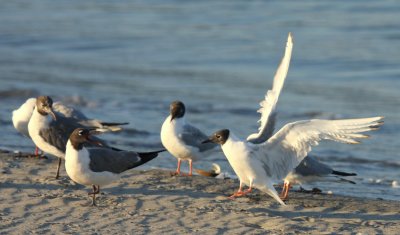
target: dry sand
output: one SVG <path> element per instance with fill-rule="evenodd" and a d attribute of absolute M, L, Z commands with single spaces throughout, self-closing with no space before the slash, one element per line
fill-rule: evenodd
<path fill-rule="evenodd" d="M 15 154 L 2 152 L 0 158 L 0 234 L 35 234 L 39 233 L 66 234 L 228 234 L 264 234 L 268 233 L 283 234 L 299 233 L 316 234 L 348 234 L 352 233 L 371 234 L 400 234 L 400 201 L 375 200 L 329 195 L 316 195 L 292 192 L 287 207 L 282 207 L 270 197 L 258 191 L 249 196 L 232 201 L 226 198 L 239 187 L 237 180 L 223 180 L 198 176 L 188 177 L 170 177 L 169 172 L 158 170 L 143 171 L 131 170 L 118 181 L 104 189 L 97 200 L 98 207 L 81 206 L 90 202 L 88 195 L 89 187 L 77 185 L 70 181 L 63 167 L 61 173 L 62 177 L 58 180 L 54 179 L 56 159 L 39 159 L 20 157 Z"/>

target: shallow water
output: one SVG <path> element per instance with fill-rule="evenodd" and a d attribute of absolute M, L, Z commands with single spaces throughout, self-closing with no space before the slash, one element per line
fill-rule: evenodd
<path fill-rule="evenodd" d="M 392 186 L 393 181 L 400 181 L 399 161 L 400 99 L 400 27 L 398 20 L 400 5 L 395 1 L 340 1 L 330 2 L 308 1 L 251 1 L 112 1 L 0 1 L 0 122 L 3 129 L 0 138 L 2 148 L 31 151 L 33 144 L 14 131 L 11 122 L 11 111 L 19 106 L 26 98 L 46 94 L 76 106 L 90 116 L 109 121 L 129 121 L 128 130 L 119 134 L 105 136 L 116 146 L 127 149 L 148 150 L 160 147 L 159 132 L 170 102 L 177 99 L 184 101 L 188 109 L 188 119 L 207 133 L 223 128 L 229 128 L 243 138 L 257 129 L 258 103 L 271 86 L 273 75 L 283 53 L 288 31 L 293 33 L 295 42 L 289 75 L 278 104 L 279 114 L 278 128 L 288 122 L 311 118 L 344 118 L 385 115 L 385 124 L 379 131 L 371 133 L 372 138 L 357 146 L 332 143 L 323 143 L 312 152 L 337 170 L 357 172 L 356 185 L 318 183 L 318 187 L 341 194 L 400 200 L 400 189 Z M 219 153 L 196 165 L 200 168 L 210 168 L 212 162 L 218 162 L 225 171 L 232 172 L 223 155 Z M 176 160 L 167 153 L 147 165 L 153 167 L 175 168 Z"/>

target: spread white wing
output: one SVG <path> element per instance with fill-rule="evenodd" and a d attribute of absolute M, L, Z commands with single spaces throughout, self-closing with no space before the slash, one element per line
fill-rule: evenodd
<path fill-rule="evenodd" d="M 360 143 L 355 139 L 366 138 L 370 136 L 359 133 L 378 129 L 383 124 L 382 117 L 373 117 L 371 118 L 332 120 L 312 120 L 300 121 L 287 124 L 266 142 L 256 146 L 256 152 L 255 156 L 260 160 L 266 172 L 272 179 L 281 180 L 303 160 L 311 150 L 312 146 L 318 145 L 319 141 L 326 139 L 348 144 L 356 144 Z"/>
<path fill-rule="evenodd" d="M 279 66 L 274 77 L 272 90 L 268 90 L 265 96 L 265 100 L 260 103 L 261 108 L 257 111 L 262 114 L 259 121 L 260 125 L 258 133 L 253 133 L 247 137 L 247 141 L 256 144 L 264 142 L 271 137 L 274 130 L 275 118 L 275 108 L 282 88 L 287 75 L 291 58 L 292 51 L 293 45 L 292 37 L 291 33 L 289 33 L 286 45 L 285 53 Z"/>

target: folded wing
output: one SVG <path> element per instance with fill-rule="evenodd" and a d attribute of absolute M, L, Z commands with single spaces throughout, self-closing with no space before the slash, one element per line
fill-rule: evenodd
<path fill-rule="evenodd" d="M 203 152 L 214 148 L 218 145 L 214 143 L 209 143 L 203 144 L 202 142 L 208 138 L 209 137 L 197 128 L 189 124 L 185 124 L 183 127 L 183 130 L 179 137 L 184 144 L 191 146 L 198 149 L 201 152 Z"/>
<path fill-rule="evenodd" d="M 116 151 L 111 149 L 103 148 L 88 148 L 90 160 L 89 166 L 92 171 L 97 172 L 101 172 L 106 171 L 118 174 L 141 165 L 153 159 L 158 156 L 158 153 L 165 150 L 151 152 L 141 153 L 130 151 Z"/>

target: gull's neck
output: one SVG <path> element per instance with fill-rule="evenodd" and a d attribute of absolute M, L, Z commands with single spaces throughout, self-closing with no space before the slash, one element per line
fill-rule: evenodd
<path fill-rule="evenodd" d="M 175 119 L 171 121 L 172 116 L 170 114 L 169 119 L 170 123 L 173 124 L 178 125 L 182 125 L 186 124 L 186 120 L 185 116 L 179 118 L 175 118 Z"/>
<path fill-rule="evenodd" d="M 30 122 L 33 121 L 34 126 L 35 125 L 44 126 L 48 126 L 52 120 L 50 116 L 49 118 L 49 115 L 43 115 L 38 112 L 36 106 L 32 114 L 32 116 Z"/>

